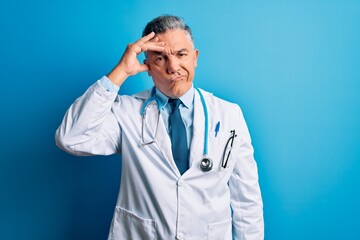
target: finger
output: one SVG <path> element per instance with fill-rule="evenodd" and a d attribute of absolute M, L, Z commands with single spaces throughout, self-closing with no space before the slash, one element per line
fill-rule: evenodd
<path fill-rule="evenodd" d="M 150 50 L 153 51 L 164 51 L 163 45 L 164 47 L 165 43 L 163 42 L 159 42 L 159 38 L 158 37 L 154 37 L 156 33 L 152 32 L 151 33 L 145 36 L 134 43 L 129 45 L 130 46 L 129 49 L 131 49 L 138 55 L 142 52 Z"/>
<path fill-rule="evenodd" d="M 162 51 L 166 50 L 164 48 L 164 42 L 150 43 L 149 41 L 148 43 L 140 44 L 130 44 L 128 47 L 129 51 L 133 51 L 136 55 L 138 55 L 142 52 L 151 50 L 150 51 L 164 52 Z"/>
<path fill-rule="evenodd" d="M 164 52 L 165 50 L 166 49 L 162 46 L 152 45 L 143 45 L 141 49 L 141 52 L 151 51 L 160 52 Z"/>
<path fill-rule="evenodd" d="M 141 64 L 139 68 L 139 72 L 142 72 L 149 71 L 149 67 L 145 64 Z"/>
<path fill-rule="evenodd" d="M 154 37 L 147 42 L 158 42 L 159 41 L 159 37 L 156 36 Z"/>
<path fill-rule="evenodd" d="M 151 33 L 139 39 L 136 43 L 143 43 L 148 41 L 152 39 L 155 35 L 155 34 L 156 33 L 152 32 Z"/>
<path fill-rule="evenodd" d="M 147 42 L 145 43 L 144 43 L 140 46 L 142 50 L 142 51 L 151 50 L 154 48 L 159 49 L 161 50 L 159 51 L 163 51 L 164 50 L 165 42 Z"/>
<path fill-rule="evenodd" d="M 146 51 L 151 48 L 151 44 L 155 45 L 156 46 L 163 46 L 166 44 L 163 42 L 158 42 L 159 38 L 158 37 L 154 37 L 155 33 L 153 32 L 150 33 L 137 41 L 133 44 L 130 45 L 132 45 L 132 49 L 136 52 L 137 55 L 144 51 Z M 155 47 L 153 51 L 162 51 L 165 49 Z M 150 45 L 148 45 L 149 43 Z"/>

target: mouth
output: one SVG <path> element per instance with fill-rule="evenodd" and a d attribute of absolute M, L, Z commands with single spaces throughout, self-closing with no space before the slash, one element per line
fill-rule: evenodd
<path fill-rule="evenodd" d="M 176 81 L 174 82 L 182 80 L 182 79 L 186 77 L 183 75 L 179 75 L 181 76 L 177 76 L 170 79 L 170 81 Z"/>

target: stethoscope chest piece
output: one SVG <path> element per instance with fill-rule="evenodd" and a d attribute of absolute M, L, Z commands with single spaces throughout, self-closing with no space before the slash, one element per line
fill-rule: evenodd
<path fill-rule="evenodd" d="M 207 172 L 211 170 L 213 166 L 213 161 L 209 158 L 203 158 L 200 163 L 200 167 L 203 172 Z"/>

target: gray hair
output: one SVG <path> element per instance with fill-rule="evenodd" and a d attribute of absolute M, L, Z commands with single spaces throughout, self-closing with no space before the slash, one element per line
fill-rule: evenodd
<path fill-rule="evenodd" d="M 191 30 L 189 26 L 185 24 L 183 18 L 177 16 L 169 15 L 162 15 L 155 18 L 147 24 L 143 31 L 142 36 L 145 36 L 153 32 L 156 34 L 162 33 L 168 30 L 173 29 L 178 29 L 185 30 L 193 42 L 193 38 Z"/>

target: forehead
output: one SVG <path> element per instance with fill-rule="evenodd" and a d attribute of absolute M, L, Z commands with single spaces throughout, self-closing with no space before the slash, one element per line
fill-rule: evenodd
<path fill-rule="evenodd" d="M 166 50 L 177 50 L 185 48 L 186 49 L 193 49 L 194 47 L 193 43 L 190 36 L 185 30 L 179 29 L 176 29 L 172 30 L 168 30 L 162 33 L 156 35 L 159 39 L 159 41 L 165 42 L 165 46 L 164 46 Z"/>

